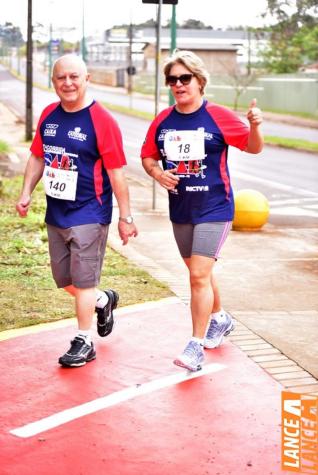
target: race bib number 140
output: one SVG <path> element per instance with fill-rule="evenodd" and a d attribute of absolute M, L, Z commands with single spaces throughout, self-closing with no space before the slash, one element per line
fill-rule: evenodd
<path fill-rule="evenodd" d="M 45 166 L 43 177 L 45 192 L 48 196 L 58 199 L 65 200 L 75 201 L 78 175 L 78 172 L 61 169 L 53 168 L 49 166 Z"/>

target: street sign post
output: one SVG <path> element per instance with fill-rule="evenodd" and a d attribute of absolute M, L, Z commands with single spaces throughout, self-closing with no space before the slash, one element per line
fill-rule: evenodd
<path fill-rule="evenodd" d="M 159 108 L 160 92 L 159 67 L 160 57 L 160 49 L 161 27 L 161 8 L 162 4 L 169 4 L 173 5 L 173 10 L 178 3 L 178 0 L 142 0 L 142 3 L 149 4 L 158 4 L 157 17 L 157 31 L 156 54 L 156 64 L 155 87 L 155 116 L 157 116 Z M 153 178 L 153 199 L 152 208 L 156 210 L 156 184 Z M 172 23 L 175 22 L 175 12 L 174 10 L 173 15 Z M 171 42 L 175 44 L 175 38 L 171 38 Z M 174 29 L 174 36 L 175 34 L 175 27 Z"/>
<path fill-rule="evenodd" d="M 169 4 L 176 5 L 178 4 L 178 0 L 162 0 L 161 4 Z M 159 4 L 159 0 L 142 0 L 142 3 L 149 4 Z"/>
<path fill-rule="evenodd" d="M 26 141 L 30 141 L 32 139 L 33 125 L 33 78 L 32 55 L 33 51 L 32 34 L 32 0 L 28 0 L 28 6 L 27 39 L 27 54 L 26 77 L 26 131 L 25 135 Z"/>

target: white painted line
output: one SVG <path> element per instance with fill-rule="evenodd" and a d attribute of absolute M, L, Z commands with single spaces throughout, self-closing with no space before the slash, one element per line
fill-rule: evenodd
<path fill-rule="evenodd" d="M 307 217 L 318 218 L 318 212 L 317 212 L 302 208 L 289 206 L 290 207 L 287 207 L 271 208 L 270 213 L 272 215 L 296 216 L 302 216 Z"/>
<path fill-rule="evenodd" d="M 307 197 L 309 198 L 290 198 L 274 200 L 269 200 L 270 207 L 271 206 L 277 206 L 281 205 L 281 206 L 290 204 L 290 205 L 294 204 L 298 206 L 305 206 L 307 207 L 318 206 L 318 205 L 311 205 L 307 203 L 310 203 L 315 202 L 318 198 L 311 198 Z"/>
<path fill-rule="evenodd" d="M 220 371 L 226 368 L 227 366 L 215 363 L 204 366 L 201 371 L 193 372 L 183 371 L 149 382 L 135 385 L 94 400 L 57 413 L 29 424 L 11 430 L 10 433 L 21 438 L 28 438 L 84 416 L 115 405 L 142 395 L 148 394 L 152 392 L 178 384 L 182 382 Z"/>
<path fill-rule="evenodd" d="M 283 191 L 290 192 L 295 195 L 307 196 L 318 197 L 318 193 L 305 189 L 300 188 L 296 189 L 294 186 L 288 185 L 283 184 L 272 180 L 260 178 L 260 177 L 250 174 L 236 170 L 231 172 L 231 176 L 237 178 L 250 180 L 256 183 L 260 183 Z"/>

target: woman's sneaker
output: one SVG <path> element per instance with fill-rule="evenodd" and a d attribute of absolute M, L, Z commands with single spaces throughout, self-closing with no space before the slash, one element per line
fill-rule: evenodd
<path fill-rule="evenodd" d="M 204 360 L 204 355 L 202 346 L 198 343 L 194 341 L 190 340 L 190 341 L 181 355 L 174 360 L 174 364 L 181 367 L 185 368 L 191 371 L 197 371 L 201 369 L 201 365 Z"/>
<path fill-rule="evenodd" d="M 211 319 L 204 341 L 204 347 L 210 349 L 218 347 L 222 343 L 223 337 L 228 335 L 234 328 L 234 322 L 230 314 L 225 312 L 221 322 L 214 320 L 216 319 Z"/>
<path fill-rule="evenodd" d="M 116 309 L 119 298 L 119 296 L 117 292 L 111 289 L 104 291 L 108 298 L 108 302 L 104 308 L 95 308 L 97 315 L 97 330 L 98 334 L 102 337 L 109 335 L 112 331 L 114 323 L 113 310 Z"/>
<path fill-rule="evenodd" d="M 71 342 L 71 346 L 69 350 L 65 354 L 59 358 L 59 362 L 62 366 L 71 367 L 78 367 L 82 366 L 96 358 L 96 352 L 93 343 L 87 344 L 83 338 L 77 336 Z"/>

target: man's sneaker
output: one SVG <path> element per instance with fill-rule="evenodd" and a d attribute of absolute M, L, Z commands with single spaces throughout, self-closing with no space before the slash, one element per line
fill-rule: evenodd
<path fill-rule="evenodd" d="M 218 347 L 222 343 L 223 337 L 228 335 L 234 328 L 234 322 L 231 316 L 227 313 L 225 313 L 225 317 L 222 322 L 218 322 L 214 319 L 211 319 L 204 341 L 204 347 L 210 349 Z"/>
<path fill-rule="evenodd" d="M 87 362 L 91 361 L 96 358 L 96 352 L 93 343 L 87 344 L 83 338 L 77 336 L 71 342 L 71 346 L 69 350 L 65 354 L 59 358 L 59 362 L 62 366 L 71 367 L 77 367 L 85 365 Z"/>
<path fill-rule="evenodd" d="M 116 309 L 119 298 L 119 296 L 117 292 L 111 289 L 104 291 L 108 297 L 108 302 L 104 308 L 95 308 L 97 315 L 97 330 L 98 334 L 102 337 L 109 335 L 112 331 L 114 323 L 113 310 Z"/>
<path fill-rule="evenodd" d="M 191 371 L 197 371 L 201 369 L 201 364 L 204 360 L 204 355 L 202 346 L 198 343 L 194 341 L 190 340 L 190 341 L 181 355 L 174 360 L 174 364 L 185 368 Z"/>

